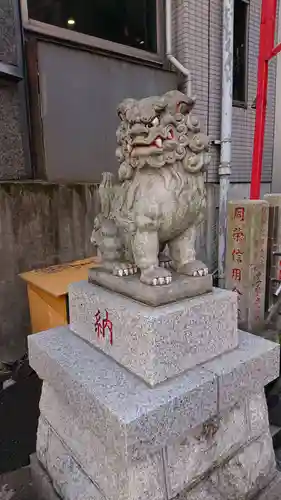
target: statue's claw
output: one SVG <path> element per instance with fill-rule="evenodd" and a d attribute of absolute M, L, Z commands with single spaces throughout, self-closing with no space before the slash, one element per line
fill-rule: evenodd
<path fill-rule="evenodd" d="M 200 261 L 196 260 L 187 263 L 177 268 L 178 273 L 183 274 L 194 277 L 203 277 L 208 275 L 208 269 L 204 263 Z"/>
<path fill-rule="evenodd" d="M 163 278 L 164 277 L 158 278 L 154 278 L 152 284 L 154 286 L 168 285 L 169 284 L 172 282 L 172 278 L 170 275 L 169 277 Z"/>
<path fill-rule="evenodd" d="M 122 262 L 124 263 L 116 263 L 113 267 L 113 273 L 115 276 L 124 277 L 135 274 L 139 271 L 138 270 L 136 266 L 132 264 L 127 262 Z"/>
<path fill-rule="evenodd" d="M 162 267 L 152 267 L 142 271 L 140 281 L 147 285 L 158 286 L 168 285 L 172 282 L 172 278 L 171 273 L 170 271 Z"/>

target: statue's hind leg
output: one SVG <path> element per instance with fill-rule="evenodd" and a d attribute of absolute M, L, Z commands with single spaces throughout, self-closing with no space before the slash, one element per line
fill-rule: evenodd
<path fill-rule="evenodd" d="M 183 274 L 194 277 L 205 276 L 208 274 L 208 269 L 206 265 L 202 262 L 196 259 L 195 247 L 196 231 L 196 227 L 192 226 L 179 236 L 173 240 L 169 242 L 169 247 L 172 260 L 172 266 L 178 273 Z"/>
<path fill-rule="evenodd" d="M 127 260 L 124 255 L 124 249 L 123 244 L 119 236 L 117 227 L 114 221 L 109 219 L 97 220 L 95 226 L 91 240 L 97 245 L 99 255 L 101 258 L 103 268 L 117 276 L 126 276 L 134 274 L 137 272 L 137 268 L 134 263 Z"/>

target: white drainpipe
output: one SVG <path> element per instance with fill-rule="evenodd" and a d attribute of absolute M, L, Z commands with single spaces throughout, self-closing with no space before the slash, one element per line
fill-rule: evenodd
<path fill-rule="evenodd" d="M 186 77 L 187 81 L 187 95 L 192 98 L 191 91 L 191 76 L 190 71 L 179 62 L 172 54 L 172 0 L 166 0 L 166 55 L 168 59 L 171 63 L 174 66 Z"/>
<path fill-rule="evenodd" d="M 223 288 L 225 284 L 225 265 L 226 243 L 227 217 L 227 201 L 230 182 L 231 166 L 231 154 L 232 146 L 231 142 L 232 132 L 232 111 L 233 89 L 233 42 L 234 20 L 234 0 L 223 0 L 223 25 L 222 48 L 222 90 L 221 113 L 221 147 L 219 173 L 220 184 L 219 195 L 219 227 L 218 250 L 218 269 L 219 287 Z"/>

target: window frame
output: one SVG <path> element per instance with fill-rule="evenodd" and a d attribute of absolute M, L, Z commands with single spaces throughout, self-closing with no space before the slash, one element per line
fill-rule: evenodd
<path fill-rule="evenodd" d="M 249 37 L 250 15 L 250 0 L 241 0 L 242 2 L 246 4 L 247 8 L 246 20 L 245 41 L 245 72 L 244 87 L 244 91 L 245 99 L 242 101 L 233 99 L 233 105 L 234 107 L 247 109 L 248 107 L 248 79 L 249 67 L 248 69 L 249 63 Z M 234 39 L 233 41 L 233 63 L 234 61 Z M 235 8 L 235 0 L 234 1 L 234 10 Z"/>
<path fill-rule="evenodd" d="M 153 53 L 140 49 L 99 38 L 94 36 L 88 35 L 45 23 L 29 18 L 28 9 L 28 0 L 20 0 L 23 25 L 24 29 L 48 37 L 67 42 L 71 42 L 81 46 L 86 46 L 107 53 L 112 53 L 117 55 L 150 62 L 163 66 L 165 59 L 165 42 L 164 19 L 164 0 L 156 0 L 156 19 L 157 41 L 157 52 Z"/>

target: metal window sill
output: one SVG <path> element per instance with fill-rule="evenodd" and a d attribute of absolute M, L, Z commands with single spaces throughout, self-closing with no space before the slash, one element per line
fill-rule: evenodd
<path fill-rule="evenodd" d="M 111 56 L 124 59 L 129 59 L 137 62 L 156 66 L 167 70 L 168 66 L 165 62 L 165 56 L 159 53 L 152 53 L 106 40 L 101 39 L 88 35 L 43 23 L 30 19 L 23 24 L 25 30 L 38 35 L 43 39 L 47 39 L 66 44 L 71 45 L 95 52 L 98 52 L 106 56 Z"/>
<path fill-rule="evenodd" d="M 233 107 L 245 109 L 248 109 L 248 107 L 247 103 L 242 101 L 238 101 L 234 100 L 232 106 L 233 104 Z"/>
<path fill-rule="evenodd" d="M 1 80 L 3 78 L 7 80 L 11 80 L 17 82 L 22 80 L 23 76 L 22 72 L 18 67 L 13 65 L 0 62 L 0 76 Z"/>

